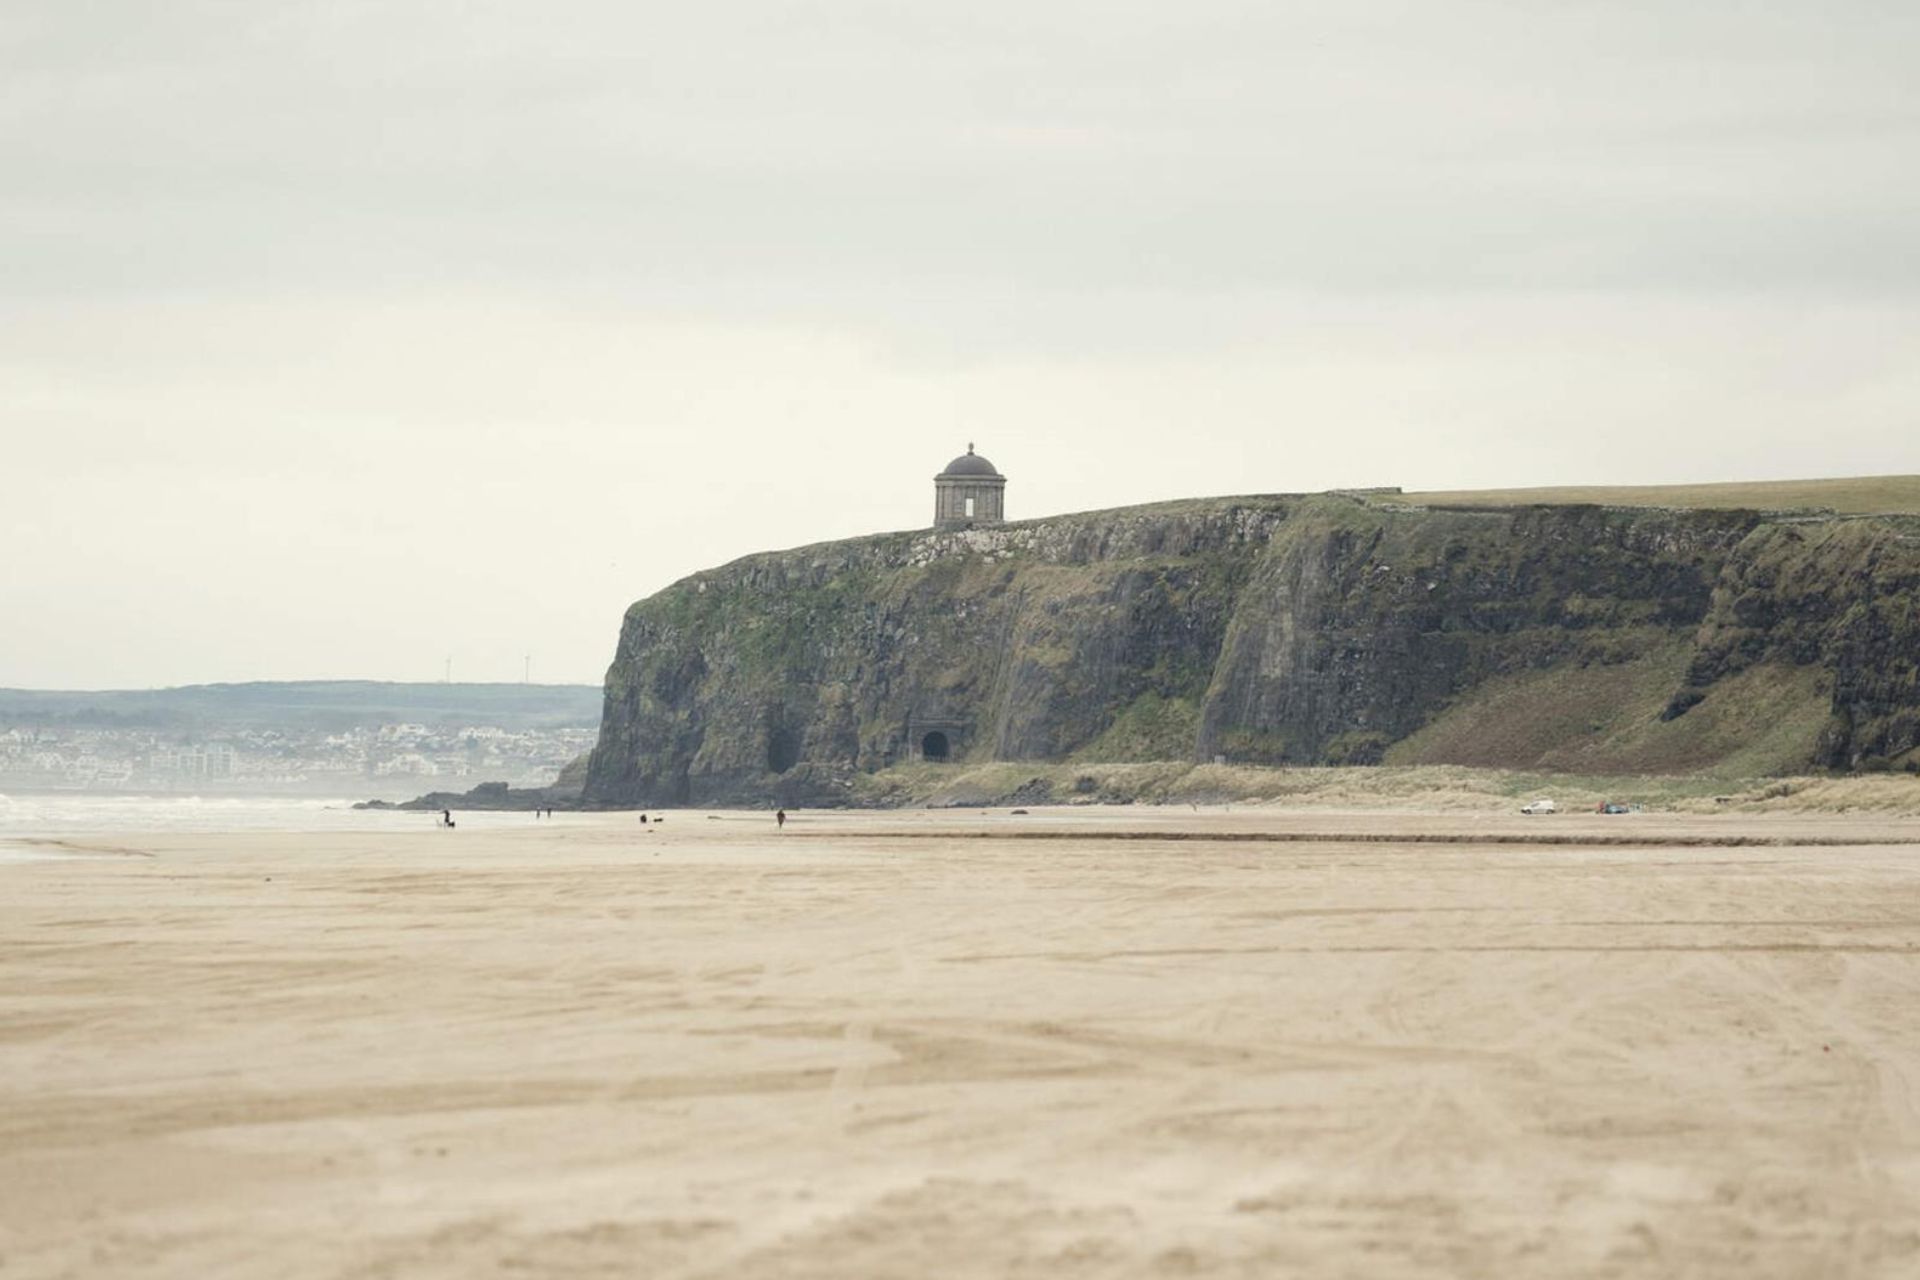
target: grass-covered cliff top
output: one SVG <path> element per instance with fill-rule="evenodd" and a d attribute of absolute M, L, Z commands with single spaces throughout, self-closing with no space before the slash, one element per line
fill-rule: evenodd
<path fill-rule="evenodd" d="M 1319 493 L 1264 493 L 1183 499 L 1081 512 L 1012 523 L 1005 527 L 1040 524 L 1059 519 L 1097 520 L 1119 516 L 1172 516 L 1216 513 L 1234 507 L 1280 507 L 1317 497 L 1350 497 L 1369 504 L 1490 508 L 1590 505 L 1685 510 L 1749 510 L 1765 512 L 1831 512 L 1843 515 L 1901 514 L 1920 515 L 1920 474 L 1760 481 L 1733 481 L 1693 484 L 1544 486 L 1501 489 L 1402 491 L 1391 489 L 1337 489 Z"/>
<path fill-rule="evenodd" d="M 1387 500 L 1413 505 L 1491 507 L 1585 504 L 1686 509 L 1746 509 L 1766 511 L 1827 510 L 1842 514 L 1920 514 L 1920 475 L 1884 476 L 1675 485 L 1615 485 L 1409 492 Z"/>
<path fill-rule="evenodd" d="M 1057 556 L 1070 548 L 1089 545 L 1119 532 L 1181 521 L 1229 521 L 1253 512 L 1256 518 L 1276 519 L 1289 508 L 1317 498 L 1336 498 L 1341 495 L 1263 494 L 1191 498 L 1035 517 L 955 531 L 939 531 L 929 528 L 881 532 L 752 553 L 688 575 L 674 586 L 696 586 L 704 580 L 735 577 L 763 566 L 813 563 L 842 568 L 858 563 L 924 563 L 929 557 L 977 550 L 1003 556 L 1024 551 Z"/>
<path fill-rule="evenodd" d="M 1528 488 L 1399 492 L 1393 489 L 1339 489 L 1318 493 L 1256 493 L 1186 498 L 1033 517 L 991 527 L 994 533 L 1004 535 L 1082 525 L 1095 526 L 1117 521 L 1217 517 L 1236 510 L 1277 511 L 1316 499 L 1348 499 L 1362 505 L 1499 509 L 1518 507 L 1590 505 L 1675 510 L 1750 510 L 1766 512 L 1830 512 L 1842 515 L 1900 514 L 1920 516 L 1920 475 L 1670 485 L 1549 486 Z M 924 528 L 881 532 L 754 553 L 690 576 L 694 578 L 770 561 L 812 557 L 831 558 L 855 548 L 876 552 L 901 551 L 937 534 Z"/>
<path fill-rule="evenodd" d="M 1263 493 L 1184 499 L 1082 512 L 1015 523 L 1034 524 L 1064 518 L 1099 519 L 1119 515 L 1189 515 L 1210 513 L 1236 506 L 1283 506 L 1313 497 L 1353 497 L 1365 502 L 1393 505 L 1486 507 L 1593 505 L 1684 510 L 1829 511 L 1844 515 L 1891 514 L 1920 515 L 1920 475 L 1870 476 L 1688 484 L 1543 486 L 1500 489 L 1401 491 L 1388 488 L 1328 490 L 1325 494 Z"/>

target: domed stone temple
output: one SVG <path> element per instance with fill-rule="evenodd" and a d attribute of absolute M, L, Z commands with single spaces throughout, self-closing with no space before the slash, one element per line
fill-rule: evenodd
<path fill-rule="evenodd" d="M 935 478 L 936 494 L 935 529 L 940 530 L 964 529 L 977 526 L 998 524 L 1004 521 L 1003 503 L 1006 480 L 987 459 L 976 454 L 971 443 L 966 454 L 956 458 Z"/>

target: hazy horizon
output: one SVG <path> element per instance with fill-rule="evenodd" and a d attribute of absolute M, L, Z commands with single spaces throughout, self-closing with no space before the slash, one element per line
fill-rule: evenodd
<path fill-rule="evenodd" d="M 1398 3 L 986 3 L 974 6 L 724 3 L 665 13 L 598 1 L 539 6 L 423 0 L 299 9 L 22 0 L 0 39 L 0 410 L 13 482 L 0 512 L 0 686 L 83 690 L 315 678 L 438 681 L 519 682 L 600 683 L 626 606 L 683 575 L 753 552 L 930 523 L 931 475 L 972 441 L 1007 474 L 1010 519 L 1184 497 L 1395 485 L 1410 489 L 1678 483 L 1920 473 L 1920 168 L 1920 11 L 1882 0 L 1781 12 L 1715 0 L 1681 10 L 1581 2 L 1424 8 Z"/>

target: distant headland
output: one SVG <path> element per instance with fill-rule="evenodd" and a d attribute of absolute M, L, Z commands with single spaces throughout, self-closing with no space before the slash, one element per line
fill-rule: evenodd
<path fill-rule="evenodd" d="M 1226 765 L 1445 764 L 1590 772 L 1759 774 L 1914 767 L 1920 742 L 1920 477 L 1472 492 L 1350 491 L 1193 499 L 1008 523 L 1002 506 L 1006 477 L 970 449 L 937 476 L 935 527 L 757 554 L 686 578 L 629 608 L 605 689 L 605 713 L 578 799 L 587 806 L 871 802 L 886 771 L 1006 762 L 1121 764 L 1160 761 Z"/>

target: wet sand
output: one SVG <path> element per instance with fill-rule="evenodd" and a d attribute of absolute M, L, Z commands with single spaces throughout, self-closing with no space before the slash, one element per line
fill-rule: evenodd
<path fill-rule="evenodd" d="M 677 815 L 645 833 L 626 815 L 472 820 L 455 831 L 81 837 L 0 869 L 0 1276 L 476 1277 L 1475 1276 L 1905 1277 L 1920 1274 L 1920 851 L 1920 823 L 1823 818 L 1497 817 L 1127 810 L 799 815 L 782 836 L 766 817 Z M 1639 845 L 1476 843 L 1526 833 L 1644 839 Z M 1699 843 L 1700 836 L 1853 841 L 1842 845 Z M 1284 843 L 1204 837 L 1287 833 Z M 978 838 L 1042 830 L 1072 839 Z"/>

